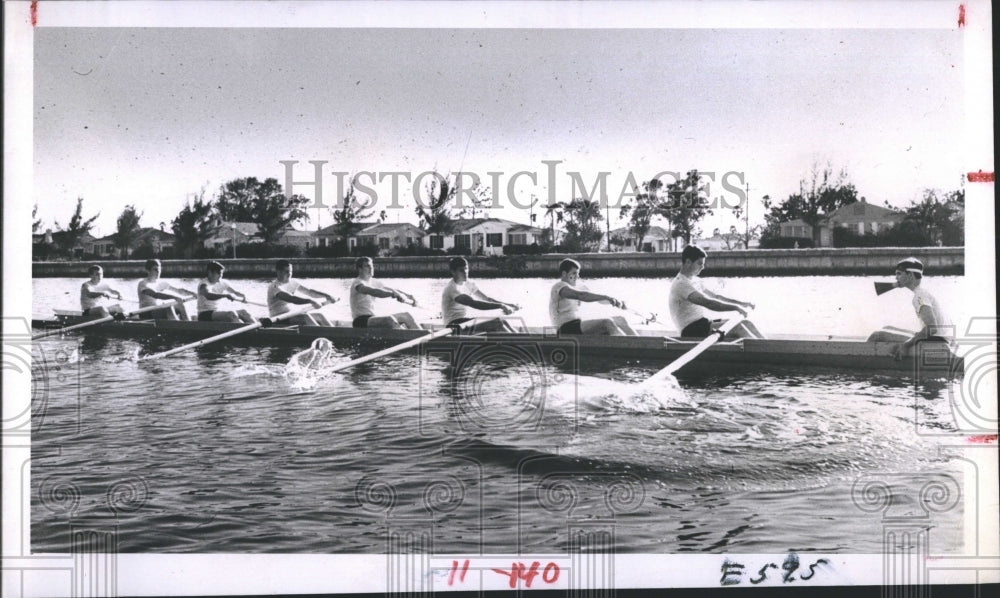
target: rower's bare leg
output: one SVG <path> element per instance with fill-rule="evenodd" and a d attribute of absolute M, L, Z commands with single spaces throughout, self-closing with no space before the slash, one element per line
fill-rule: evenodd
<path fill-rule="evenodd" d="M 740 326 L 745 328 L 751 336 L 748 338 L 764 339 L 766 338 L 759 330 L 752 321 L 744 320 Z"/>
<path fill-rule="evenodd" d="M 87 318 L 96 319 L 106 317 L 110 315 L 109 310 L 102 306 L 99 306 L 90 308 Z"/>
<path fill-rule="evenodd" d="M 184 303 L 178 303 L 173 306 L 176 310 L 175 318 L 181 320 L 191 320 L 187 312 L 186 307 Z"/>
<path fill-rule="evenodd" d="M 592 335 L 601 335 L 620 336 L 625 334 L 618 327 L 613 320 L 605 318 L 606 319 L 585 320 L 581 321 L 581 330 L 583 334 Z"/>
<path fill-rule="evenodd" d="M 321 313 L 313 313 L 309 315 L 316 323 L 315 325 L 330 327 L 332 326 L 331 322 Z"/>
<path fill-rule="evenodd" d="M 626 335 L 630 335 L 634 336 L 638 334 L 630 325 L 626 319 L 622 316 L 614 316 L 612 319 L 615 323 Z"/>
<path fill-rule="evenodd" d="M 913 333 L 909 333 L 901 329 L 891 327 L 887 327 L 874 332 L 867 338 L 867 342 L 903 342 L 912 337 Z"/>
<path fill-rule="evenodd" d="M 473 333 L 484 332 L 515 332 L 503 318 L 493 318 L 491 319 L 478 322 L 473 326 Z"/>
<path fill-rule="evenodd" d="M 400 324 L 397 320 L 395 316 L 381 316 L 379 317 L 372 317 L 367 320 L 367 328 L 399 328 Z"/>
<path fill-rule="evenodd" d="M 423 329 L 415 320 L 412 315 L 406 312 L 394 314 L 396 321 L 405 327 L 412 330 L 421 330 Z"/>
<path fill-rule="evenodd" d="M 245 323 L 256 323 L 257 319 L 245 310 L 241 309 L 237 313 L 238 318 Z"/>
<path fill-rule="evenodd" d="M 212 322 L 218 322 L 233 323 L 241 321 L 238 315 L 233 311 L 217 311 L 212 311 Z"/>

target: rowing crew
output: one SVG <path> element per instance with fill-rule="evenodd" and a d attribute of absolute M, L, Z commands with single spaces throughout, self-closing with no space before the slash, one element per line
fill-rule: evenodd
<path fill-rule="evenodd" d="M 673 320 L 683 338 L 705 338 L 721 327 L 722 319 L 709 319 L 708 312 L 737 312 L 743 321 L 729 332 L 727 338 L 765 338 L 755 324 L 746 318 L 754 303 L 727 297 L 706 288 L 699 276 L 705 267 L 708 252 L 690 244 L 682 250 L 680 271 L 670 284 L 668 303 Z M 222 281 L 224 267 L 218 262 L 210 262 L 196 293 L 170 285 L 159 279 L 161 268 L 160 260 L 150 259 L 144 264 L 148 276 L 138 284 L 140 307 L 163 305 L 162 309 L 145 312 L 142 317 L 157 319 L 189 319 L 183 302 L 198 298 L 198 320 L 253 323 L 257 320 L 245 310 L 220 310 L 218 302 L 225 299 L 247 303 L 246 296 Z M 615 335 L 637 335 L 623 316 L 584 320 L 578 313 L 582 302 L 601 302 L 625 310 L 626 304 L 616 297 L 591 292 L 579 284 L 580 262 L 566 258 L 559 266 L 559 279 L 550 290 L 549 311 L 552 322 L 560 334 Z M 459 256 L 449 261 L 451 279 L 442 292 L 442 317 L 446 326 L 472 332 L 515 331 L 504 317 L 472 318 L 470 309 L 482 311 L 499 310 L 508 315 L 519 309 L 518 305 L 497 300 L 486 295 L 469 278 L 469 263 Z M 916 258 L 906 258 L 895 267 L 896 286 L 913 291 L 913 308 L 924 327 L 915 334 L 891 326 L 872 334 L 868 340 L 896 342 L 893 353 L 897 358 L 906 356 L 915 344 L 922 341 L 949 342 L 950 327 L 936 299 L 920 285 L 924 266 Z M 349 285 L 352 326 L 356 328 L 396 328 L 423 329 L 409 312 L 377 316 L 374 308 L 375 299 L 389 298 L 416 307 L 417 303 L 413 295 L 374 279 L 374 264 L 371 258 L 363 257 L 355 261 L 357 276 Z M 267 306 L 272 317 L 289 312 L 296 306 L 310 304 L 317 308 L 338 301 L 329 294 L 309 288 L 292 278 L 293 266 L 288 260 L 277 260 L 276 279 L 267 288 Z M 123 300 L 121 294 L 104 282 L 101 266 L 89 267 L 90 279 L 81 287 L 81 305 L 86 316 L 100 317 L 122 312 L 120 305 L 105 305 L 105 299 Z M 312 313 L 289 318 L 289 323 L 319 326 L 332 326 L 322 314 Z"/>

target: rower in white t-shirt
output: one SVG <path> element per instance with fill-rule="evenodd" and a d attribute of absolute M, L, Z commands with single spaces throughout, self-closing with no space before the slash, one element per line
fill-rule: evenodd
<path fill-rule="evenodd" d="M 589 319 L 583 320 L 578 313 L 581 302 L 602 302 L 610 304 L 621 309 L 626 309 L 625 303 L 613 297 L 582 290 L 575 288 L 579 279 L 580 263 L 571 259 L 564 259 L 559 265 L 560 279 L 550 290 L 549 310 L 551 321 L 560 334 L 613 335 L 637 335 L 623 316 L 616 316 L 609 318 Z"/>
<path fill-rule="evenodd" d="M 293 266 L 288 260 L 281 259 L 276 261 L 276 279 L 270 283 L 267 289 L 267 302 L 270 316 L 277 316 L 288 312 L 300 305 L 312 304 L 314 308 L 319 309 L 325 301 L 330 304 L 335 303 L 337 299 L 328 294 L 305 287 L 298 281 L 292 278 Z M 332 325 L 323 314 L 312 312 L 284 320 L 284 322 L 295 325 L 320 326 L 328 326 Z"/>
<path fill-rule="evenodd" d="M 197 305 L 198 321 L 235 322 L 254 323 L 258 321 L 244 309 L 236 310 L 220 310 L 219 302 L 224 299 L 231 301 L 239 300 L 246 304 L 246 295 L 234 289 L 226 282 L 222 280 L 224 266 L 215 260 L 207 264 L 206 278 L 199 283 Z"/>
<path fill-rule="evenodd" d="M 402 312 L 386 316 L 376 316 L 374 309 L 374 298 L 392 298 L 402 303 L 407 303 L 415 307 L 416 299 L 411 295 L 398 289 L 391 288 L 373 278 L 374 266 L 371 257 L 361 257 L 356 260 L 357 277 L 350 283 L 350 292 L 349 297 L 351 310 L 352 324 L 355 328 L 405 328 L 418 330 L 422 328 L 408 312 Z"/>
<path fill-rule="evenodd" d="M 898 360 L 909 355 L 912 347 L 919 342 L 925 341 L 951 344 L 954 332 L 954 326 L 934 296 L 925 288 L 920 286 L 923 278 L 923 264 L 918 259 L 911 257 L 899 262 L 895 268 L 896 287 L 907 288 L 913 292 L 912 304 L 917 316 L 923 325 L 922 329 L 915 333 L 892 327 L 888 327 L 878 331 L 869 336 L 868 341 L 885 341 L 898 343 L 893 349 L 893 356 Z"/>
<path fill-rule="evenodd" d="M 141 280 L 137 286 L 140 308 L 148 307 L 156 305 L 163 305 L 162 309 L 145 312 L 139 315 L 139 319 L 189 320 L 184 301 L 186 296 L 194 299 L 197 295 L 189 290 L 175 287 L 160 279 L 162 265 L 158 259 L 148 259 L 144 265 L 148 276 Z"/>
<path fill-rule="evenodd" d="M 520 306 L 499 301 L 484 294 L 474 283 L 469 280 L 469 264 L 465 258 L 455 257 L 448 262 L 452 278 L 444 288 L 442 294 L 442 319 L 446 326 L 460 328 L 472 333 L 497 331 L 515 332 L 514 328 L 502 317 L 477 320 L 469 316 L 468 309 L 485 310 L 501 310 L 506 316 L 521 308 Z M 471 322 L 472 326 L 462 326 Z"/>
<path fill-rule="evenodd" d="M 735 311 L 745 318 L 748 313 L 747 308 L 753 309 L 755 304 L 726 297 L 706 289 L 698 276 L 705 267 L 707 253 L 702 249 L 694 245 L 687 245 L 682 252 L 682 266 L 680 271 L 671 283 L 668 299 L 669 307 L 673 320 L 682 337 L 705 338 L 722 324 L 721 320 L 709 321 L 706 310 L 721 312 L 728 311 Z M 728 338 L 766 338 L 750 320 L 744 320 L 729 333 Z"/>
<path fill-rule="evenodd" d="M 108 283 L 103 280 L 103 268 L 98 265 L 93 265 L 88 268 L 90 279 L 82 284 L 80 295 L 81 308 L 84 316 L 97 318 L 106 317 L 113 313 L 122 313 L 122 308 L 117 304 L 108 304 L 107 300 L 113 297 L 118 300 L 123 300 L 120 292 L 110 287 Z"/>

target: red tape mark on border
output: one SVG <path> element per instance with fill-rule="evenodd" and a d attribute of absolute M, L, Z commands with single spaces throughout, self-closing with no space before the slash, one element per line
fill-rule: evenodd
<path fill-rule="evenodd" d="M 33 27 L 37 25 L 37 8 L 38 0 L 32 0 L 30 7 L 30 20 Z"/>
<path fill-rule="evenodd" d="M 995 434 L 991 435 L 979 435 L 969 436 L 967 439 L 968 442 L 976 444 L 991 444 L 996 443 L 998 439 L 998 435 Z"/>
<path fill-rule="evenodd" d="M 990 183 L 994 182 L 994 172 L 984 172 L 980 170 L 977 172 L 968 172 L 966 178 L 969 183 Z"/>
<path fill-rule="evenodd" d="M 966 12 L 964 3 L 959 5 L 958 27 L 962 28 L 966 25 L 965 18 L 965 14 Z"/>

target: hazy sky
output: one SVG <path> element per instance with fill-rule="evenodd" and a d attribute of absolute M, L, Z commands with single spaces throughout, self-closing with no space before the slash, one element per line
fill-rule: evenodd
<path fill-rule="evenodd" d="M 504 189 L 516 171 L 538 172 L 537 185 L 520 178 L 518 195 L 526 202 L 533 191 L 545 204 L 549 187 L 543 160 L 561 160 L 555 181 L 557 199 L 571 199 L 569 171 L 579 171 L 590 185 L 599 171 L 609 171 L 608 192 L 616 199 L 630 171 L 640 183 L 659 171 L 744 171 L 755 221 L 760 217 L 759 197 L 785 198 L 816 161 L 847 169 L 850 180 L 870 202 L 905 205 L 926 187 L 953 189 L 960 185 L 963 112 L 962 38 L 959 30 L 449 29 L 252 29 L 36 28 L 34 46 L 34 192 L 44 226 L 67 223 L 77 196 L 85 198 L 85 213 L 101 212 L 97 232 L 110 235 L 120 209 L 131 203 L 144 212 L 143 226 L 171 220 L 190 195 L 205 186 L 210 197 L 224 181 L 245 176 L 285 178 L 279 160 L 297 159 L 296 180 L 313 178 L 307 160 L 326 160 L 325 201 L 335 201 L 336 171 L 472 171 L 487 179 L 487 171 L 501 171 Z M 390 212 L 388 221 L 415 221 L 409 188 L 399 192 L 404 209 Z M 492 214 L 527 223 L 527 211 L 510 208 Z M 388 181 L 378 189 L 381 209 L 389 205 Z M 719 215 L 703 224 L 706 229 L 730 223 Z M 309 186 L 294 189 L 312 197 Z"/>

